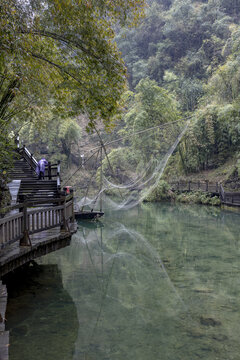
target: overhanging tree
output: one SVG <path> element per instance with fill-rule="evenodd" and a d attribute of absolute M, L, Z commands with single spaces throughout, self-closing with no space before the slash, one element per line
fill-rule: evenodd
<path fill-rule="evenodd" d="M 109 119 L 117 112 L 120 98 L 125 86 L 125 67 L 113 39 L 115 25 L 136 21 L 142 12 L 144 0 L 120 0 L 116 1 L 86 0 L 71 1 L 55 0 L 37 0 L 26 2 L 19 0 L 2 0 L 0 6 L 0 29 L 1 41 L 0 45 L 2 62 L 1 71 L 1 76 L 3 80 L 9 79 L 8 86 L 13 97 L 23 92 L 25 96 L 30 92 L 32 102 L 47 95 L 61 100 L 64 95 L 74 100 L 75 107 L 70 108 L 74 111 L 87 110 L 91 120 L 101 117 L 108 127 Z M 64 91 L 71 91 L 65 95 Z M 9 109 L 9 100 L 6 105 Z"/>
<path fill-rule="evenodd" d="M 34 121 L 38 125 L 46 120 L 41 117 L 42 110 L 51 107 L 51 112 L 64 114 L 68 118 L 83 112 L 87 112 L 90 118 L 89 129 L 93 127 L 96 119 L 101 119 L 108 128 L 111 124 L 111 119 L 118 113 L 121 95 L 125 89 L 125 82 L 126 70 L 114 40 L 114 29 L 120 25 L 134 23 L 141 16 L 145 0 L 67 0 L 1 0 L 0 5 L 0 148 L 0 158 L 1 180 L 6 169 L 5 159 L 8 153 L 7 149 L 9 145 L 8 134 L 12 128 L 19 128 L 19 121 Z"/>

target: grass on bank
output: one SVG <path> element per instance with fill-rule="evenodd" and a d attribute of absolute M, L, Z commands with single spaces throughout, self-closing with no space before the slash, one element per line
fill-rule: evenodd
<path fill-rule="evenodd" d="M 158 184 L 148 192 L 144 198 L 144 202 L 155 202 L 168 201 L 172 201 L 191 204 L 200 204 L 216 206 L 220 206 L 221 204 L 219 197 L 213 196 L 209 193 L 201 192 L 202 191 L 186 192 L 182 193 L 178 192 L 173 192 L 169 184 L 165 180 L 160 180 Z"/>

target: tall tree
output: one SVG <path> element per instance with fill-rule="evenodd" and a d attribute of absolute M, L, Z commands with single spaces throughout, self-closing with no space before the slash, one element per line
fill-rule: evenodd
<path fill-rule="evenodd" d="M 114 40 L 114 29 L 119 26 L 136 22 L 143 12 L 144 0 L 67 0 L 31 0 L 27 1 L 17 0 L 1 0 L 0 5 L 0 149 L 0 180 L 4 179 L 3 173 L 6 169 L 6 158 L 11 141 L 7 136 L 14 122 L 20 119 L 38 122 L 41 118 L 42 110 L 51 106 L 52 111 L 64 113 L 67 118 L 82 112 L 87 112 L 90 120 L 89 128 L 93 127 L 95 120 L 102 120 L 107 128 L 111 125 L 111 119 L 118 113 L 121 95 L 125 89 L 125 82 L 126 70 Z"/>
<path fill-rule="evenodd" d="M 99 115 L 108 126 L 110 118 L 118 111 L 119 99 L 125 87 L 125 67 L 113 39 L 115 25 L 136 21 L 143 9 L 144 0 L 121 0 L 117 1 L 87 0 L 70 1 L 56 0 L 32 0 L 25 2 L 18 0 L 3 0 L 0 5 L 1 65 L 1 77 L 7 84 L 7 92 L 11 94 L 6 96 L 4 91 L 1 95 L 2 100 L 1 104 L 0 115 L 6 115 L 7 109 L 18 94 L 29 95 L 32 103 L 45 96 L 58 97 L 64 95 L 69 96 L 69 90 L 76 106 L 70 110 L 75 111 L 84 110 L 88 112 L 92 121 Z M 66 90 L 67 94 L 63 94 Z"/>

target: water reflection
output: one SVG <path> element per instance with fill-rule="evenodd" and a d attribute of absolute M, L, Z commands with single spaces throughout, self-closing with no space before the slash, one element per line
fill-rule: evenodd
<path fill-rule="evenodd" d="M 7 330 L 10 330 L 10 360 L 43 360 L 62 359 L 67 360 L 72 359 L 78 330 L 78 325 L 76 309 L 72 300 L 67 291 L 63 289 L 61 275 L 56 265 L 36 265 L 23 268 L 4 278 L 8 289 L 8 303 L 6 316 L 7 320 Z"/>
<path fill-rule="evenodd" d="M 147 360 L 184 359 L 237 359 L 240 348 L 238 342 L 240 305 L 239 301 L 240 289 L 239 272 L 240 268 L 239 259 L 239 215 L 211 208 L 196 206 L 174 206 L 170 204 L 146 204 L 125 212 L 113 212 L 105 216 L 100 227 L 79 222 L 79 231 L 73 238 L 70 247 L 60 250 L 41 259 L 41 264 L 57 264 L 62 274 L 63 286 L 71 297 L 77 310 L 78 332 L 73 355 L 69 359 L 127 360 L 138 359 Z M 57 341 L 56 346 L 61 340 L 61 336 Z"/>

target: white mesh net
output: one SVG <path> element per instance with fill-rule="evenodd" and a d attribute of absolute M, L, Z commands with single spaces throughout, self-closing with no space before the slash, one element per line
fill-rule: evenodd
<path fill-rule="evenodd" d="M 93 209 L 99 209 L 103 205 L 104 211 L 110 208 L 113 210 L 132 208 L 141 202 L 153 188 L 157 185 L 170 158 L 185 133 L 189 123 L 188 121 L 178 120 L 178 121 L 166 123 L 152 128 L 140 130 L 126 134 L 114 140 L 105 142 L 104 146 L 100 146 L 93 149 L 96 155 L 92 155 L 97 166 L 87 170 L 91 175 L 89 182 L 85 189 L 85 192 L 77 203 L 79 209 L 86 207 Z"/>

